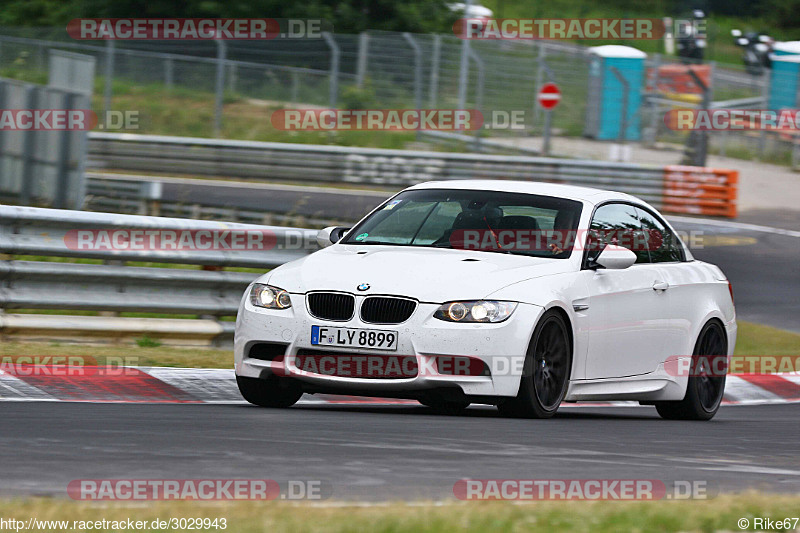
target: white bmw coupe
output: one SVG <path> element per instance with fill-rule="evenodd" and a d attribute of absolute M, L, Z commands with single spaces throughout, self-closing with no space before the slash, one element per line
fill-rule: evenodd
<path fill-rule="evenodd" d="M 662 418 L 708 420 L 718 411 L 723 395 L 726 372 L 713 369 L 716 357 L 727 361 L 734 349 L 737 327 L 730 283 L 718 267 L 695 259 L 673 229 L 653 207 L 631 195 L 579 187 L 531 182 L 469 180 L 421 183 L 392 196 L 351 228 L 326 228 L 316 237 L 323 249 L 275 269 L 257 279 L 247 290 L 239 307 L 235 339 L 235 372 L 243 398 L 259 406 L 289 407 L 306 392 L 414 399 L 425 405 L 451 413 L 475 403 L 496 405 L 503 415 L 548 419 L 563 402 L 631 400 L 656 407 Z"/>

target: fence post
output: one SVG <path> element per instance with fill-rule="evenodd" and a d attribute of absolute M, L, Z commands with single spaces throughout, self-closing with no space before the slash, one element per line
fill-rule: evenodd
<path fill-rule="evenodd" d="M 44 43 L 39 43 L 37 46 L 37 65 L 40 70 L 45 71 L 48 67 L 46 57 L 46 49 Z"/>
<path fill-rule="evenodd" d="M 367 32 L 361 32 L 359 35 L 359 43 L 357 65 L 357 86 L 359 89 L 363 87 L 368 63 L 368 56 L 369 36 Z"/>
<path fill-rule="evenodd" d="M 647 102 L 647 112 L 650 122 L 649 127 L 645 129 L 643 136 L 643 146 L 654 146 L 657 140 L 659 124 L 658 115 L 659 104 L 657 100 L 659 92 L 658 89 L 660 77 L 659 72 L 661 64 L 661 54 L 655 54 L 650 78 L 651 84 L 650 91 L 647 92 L 648 97 Z"/>
<path fill-rule="evenodd" d="M 422 107 L 422 51 L 419 45 L 408 32 L 403 32 L 403 37 L 410 45 L 414 53 L 414 88 L 415 108 L 419 111 Z M 419 129 L 417 129 L 416 134 L 417 139 L 419 139 L 421 133 Z"/>
<path fill-rule="evenodd" d="M 104 76 L 105 76 L 104 95 L 104 112 L 108 112 L 111 108 L 113 78 L 115 54 L 115 43 L 114 39 L 108 39 L 106 42 L 106 50 Z"/>
<path fill-rule="evenodd" d="M 536 89 L 533 93 L 533 101 L 534 123 L 538 123 L 540 117 L 541 109 L 538 104 L 537 97 L 538 89 L 543 85 L 543 77 L 546 67 L 546 50 L 542 41 L 538 41 L 538 57 L 536 77 Z"/>
<path fill-rule="evenodd" d="M 0 128 L 0 171 L 3 170 L 6 163 L 6 157 L 4 143 L 4 138 L 8 135 Z M 0 109 L 5 109 L 7 104 L 5 100 L 7 89 L 7 83 L 0 79 Z M 3 175 L 0 173 L 0 190 L 2 190 L 3 182 Z M 5 179 L 12 179 L 9 177 Z"/>
<path fill-rule="evenodd" d="M 476 97 L 476 108 L 479 112 L 483 113 L 483 102 L 485 78 L 485 66 L 484 62 L 480 56 L 472 50 L 470 50 L 470 56 L 476 63 L 478 70 L 478 85 Z M 475 129 L 474 140 L 474 148 L 476 151 L 480 151 L 481 139 L 481 127 Z"/>
<path fill-rule="evenodd" d="M 233 94 L 236 90 L 236 88 L 238 69 L 237 64 L 232 62 L 228 62 L 228 91 Z"/>
<path fill-rule="evenodd" d="M 545 115 L 543 133 L 542 155 L 547 156 L 550 154 L 551 142 L 551 131 L 553 108 L 544 110 Z M 555 80 L 554 72 L 549 68 L 542 54 L 539 65 L 543 74 L 546 74 L 549 83 Z M 536 107 L 539 108 L 538 99 L 538 94 L 541 89 L 541 83 L 536 89 L 537 102 Z"/>
<path fill-rule="evenodd" d="M 329 104 L 332 109 L 337 107 L 338 97 L 338 88 L 339 66 L 340 50 L 333 37 L 330 32 L 323 32 L 322 35 L 331 50 L 330 75 L 329 98 Z"/>
<path fill-rule="evenodd" d="M 627 138 L 628 116 L 629 88 L 630 89 L 629 83 L 617 68 L 611 65 L 610 70 L 622 85 L 623 88 L 622 101 L 620 123 L 620 131 L 618 137 L 618 141 L 620 144 L 624 144 Z"/>
<path fill-rule="evenodd" d="M 21 205 L 30 205 L 32 200 L 32 194 L 34 175 L 33 175 L 35 144 L 35 137 L 36 133 L 34 129 L 29 129 L 24 133 L 24 137 L 21 158 L 22 167 L 19 200 Z M 36 87 L 32 85 L 25 85 L 25 105 L 28 110 L 38 109 L 38 93 Z M 60 135 L 66 135 L 68 132 L 61 132 Z"/>
<path fill-rule="evenodd" d="M 296 105 L 298 102 L 298 98 L 299 76 L 297 69 L 292 69 L 291 74 L 292 81 L 291 90 L 291 103 Z"/>
<path fill-rule="evenodd" d="M 463 39 L 461 50 L 459 77 L 459 84 L 458 101 L 459 109 L 466 109 L 467 88 L 468 70 L 469 66 L 468 62 L 470 49 L 470 41 L 468 38 L 468 24 L 466 24 L 463 31 L 465 32 Z M 464 18 L 468 17 L 473 3 L 472 0 L 466 0 L 464 10 Z"/>
<path fill-rule="evenodd" d="M 441 56 L 441 35 L 435 34 L 433 37 L 433 47 L 430 79 L 429 100 L 429 106 L 434 109 L 437 106 L 438 96 L 439 72 Z"/>
<path fill-rule="evenodd" d="M 218 139 L 221 135 L 223 102 L 225 85 L 226 44 L 224 39 L 215 39 L 217 46 L 216 73 L 215 100 L 215 108 L 213 132 L 213 136 Z"/>
<path fill-rule="evenodd" d="M 165 85 L 167 90 L 170 91 L 172 90 L 174 82 L 174 65 L 172 57 L 167 57 L 165 61 Z"/>
<path fill-rule="evenodd" d="M 703 167 L 706 163 L 708 144 L 708 132 L 704 131 L 692 130 L 689 135 L 682 164 L 686 164 Z M 711 100 L 711 90 L 695 72 L 693 68 L 687 67 L 688 72 L 693 79 L 697 86 L 701 88 L 703 96 L 702 95 L 701 109 L 709 109 Z"/>
<path fill-rule="evenodd" d="M 58 162 L 56 172 L 55 192 L 54 196 L 53 207 L 57 209 L 67 209 L 67 197 L 69 181 L 70 165 L 70 143 L 72 132 L 64 130 L 59 133 L 59 145 Z M 75 95 L 71 93 L 65 93 L 63 98 L 64 104 L 64 109 L 75 109 L 74 105 Z"/>

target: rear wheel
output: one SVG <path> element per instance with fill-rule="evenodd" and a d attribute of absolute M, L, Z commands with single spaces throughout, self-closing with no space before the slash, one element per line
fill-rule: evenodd
<path fill-rule="evenodd" d="M 708 362 L 713 361 L 713 357 L 727 356 L 727 337 L 723 327 L 718 321 L 711 321 L 705 325 L 700 334 L 693 353 L 692 375 L 688 379 L 686 395 L 682 401 L 672 402 L 656 402 L 655 406 L 660 416 L 665 419 L 682 420 L 710 420 L 717 413 L 723 397 L 725 384 L 725 374 L 720 375 L 711 368 Z"/>
<path fill-rule="evenodd" d="M 516 397 L 498 405 L 498 410 L 505 416 L 532 418 L 550 418 L 555 414 L 566 393 L 572 360 L 572 349 L 566 323 L 557 311 L 551 310 L 544 314 L 537 325 L 524 362 L 519 392 Z"/>
<path fill-rule="evenodd" d="M 236 375 L 236 378 L 238 387 L 245 400 L 252 404 L 263 407 L 272 407 L 283 408 L 292 406 L 299 400 L 303 393 L 299 385 L 295 382 L 290 381 L 273 376 L 266 379 L 244 377 Z"/>

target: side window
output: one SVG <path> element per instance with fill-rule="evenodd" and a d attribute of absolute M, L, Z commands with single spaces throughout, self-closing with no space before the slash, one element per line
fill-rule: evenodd
<path fill-rule="evenodd" d="M 641 228 L 636 210 L 633 206 L 626 204 L 606 204 L 596 210 L 591 223 L 587 242 L 588 258 L 596 258 L 604 246 L 610 244 L 621 246 L 632 250 L 636 255 L 638 263 L 647 263 L 651 261 L 647 251 L 646 241 Z"/>
<path fill-rule="evenodd" d="M 648 243 L 647 248 L 649 251 L 651 262 L 655 263 L 666 262 L 675 262 L 684 260 L 684 253 L 682 247 L 678 238 L 664 223 L 651 213 L 643 209 L 637 208 L 637 212 Z"/>

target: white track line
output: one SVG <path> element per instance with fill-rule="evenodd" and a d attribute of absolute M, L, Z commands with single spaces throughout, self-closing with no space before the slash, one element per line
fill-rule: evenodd
<path fill-rule="evenodd" d="M 667 219 L 672 222 L 706 225 L 721 227 L 728 227 L 748 231 L 752 231 L 786 236 L 800 238 L 800 231 L 790 230 L 785 229 L 753 224 L 730 221 L 724 221 L 720 220 L 679 216 L 668 216 Z"/>

